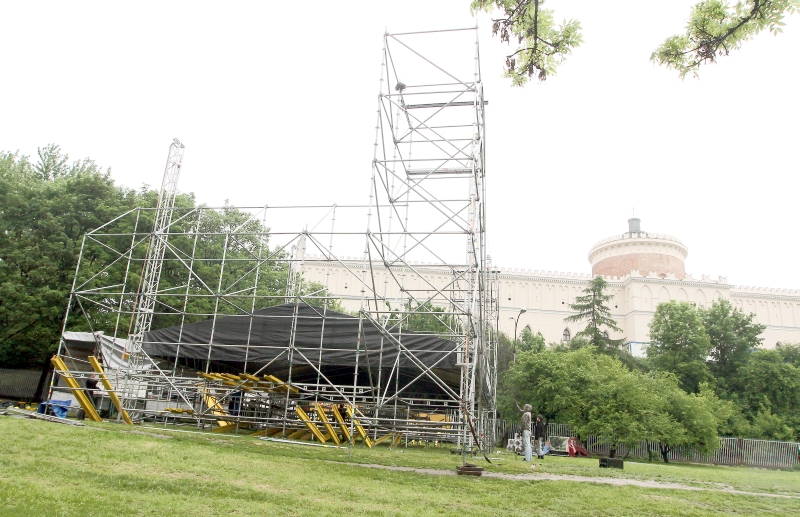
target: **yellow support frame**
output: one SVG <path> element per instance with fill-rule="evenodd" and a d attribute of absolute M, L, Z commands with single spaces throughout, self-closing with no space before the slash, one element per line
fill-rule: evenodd
<path fill-rule="evenodd" d="M 394 437 L 394 433 L 389 433 L 387 434 L 382 436 L 376 439 L 374 443 L 376 445 L 380 444 Z"/>
<path fill-rule="evenodd" d="M 315 404 L 315 410 L 321 421 L 328 432 L 328 433 L 337 446 L 341 443 L 338 435 L 328 419 L 324 409 L 320 404 Z"/>
<path fill-rule="evenodd" d="M 347 425 L 342 416 L 338 410 L 337 406 L 333 405 L 332 410 L 335 419 L 339 424 L 340 428 L 343 434 L 345 441 L 350 442 L 351 438 Z"/>
<path fill-rule="evenodd" d="M 57 356 L 52 356 L 51 362 L 56 370 L 58 370 L 84 411 L 87 417 L 96 422 L 101 422 L 102 420 L 94 407 L 93 403 L 89 399 L 86 394 L 84 389 L 80 387 L 75 378 L 74 378 L 61 358 Z"/>
<path fill-rule="evenodd" d="M 306 429 L 299 429 L 289 434 L 286 438 L 291 440 L 295 440 L 295 439 L 299 440 L 311 437 L 311 433 Z"/>
<path fill-rule="evenodd" d="M 300 406 L 296 406 L 296 413 L 315 437 L 322 443 L 326 443 L 326 438 L 315 424 L 311 420 L 305 412 Z"/>
<path fill-rule="evenodd" d="M 210 394 L 207 388 L 204 388 L 202 393 L 204 401 L 211 411 L 212 415 L 223 417 L 229 417 L 228 413 L 221 409 L 221 406 L 215 397 Z M 225 432 L 236 428 L 236 424 L 222 420 L 217 420 L 216 422 L 220 427 L 211 431 L 215 432 Z"/>
<path fill-rule="evenodd" d="M 275 384 L 274 388 L 275 392 L 281 393 L 285 393 L 288 388 L 288 391 L 295 394 L 299 393 L 299 390 L 293 386 L 289 385 L 283 381 L 276 377 L 271 375 L 263 375 L 264 379 Z"/>
<path fill-rule="evenodd" d="M 363 440 L 368 447 L 372 448 L 374 444 L 370 438 L 365 430 L 359 422 L 359 421 L 354 418 L 354 412 L 352 406 L 347 406 L 347 411 L 353 423 L 356 430 Z"/>
<path fill-rule="evenodd" d="M 88 359 L 90 364 L 98 376 L 109 396 L 109 397 L 117 409 L 125 423 L 129 425 L 134 425 L 129 415 L 123 408 L 121 402 L 114 389 L 107 377 L 98 359 L 94 356 L 89 356 Z"/>

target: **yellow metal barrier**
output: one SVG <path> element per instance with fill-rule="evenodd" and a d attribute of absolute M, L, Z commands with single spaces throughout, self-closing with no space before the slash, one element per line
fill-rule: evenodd
<path fill-rule="evenodd" d="M 123 408 L 120 400 L 105 373 L 97 358 L 93 356 L 89 356 L 88 359 L 91 366 L 98 375 L 100 381 L 107 392 L 109 397 L 119 412 L 124 422 L 130 425 L 134 425 L 129 415 Z"/>
<path fill-rule="evenodd" d="M 102 421 L 93 404 L 89 399 L 84 389 L 80 387 L 76 380 L 69 371 L 62 359 L 57 356 L 52 356 L 51 363 L 60 373 L 83 409 L 87 417 L 94 421 L 98 422 Z"/>

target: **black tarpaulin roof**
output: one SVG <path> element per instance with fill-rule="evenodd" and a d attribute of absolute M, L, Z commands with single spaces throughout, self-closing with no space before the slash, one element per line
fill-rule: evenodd
<path fill-rule="evenodd" d="M 456 370 L 455 342 L 446 339 L 410 331 L 392 334 L 418 361 L 411 360 L 406 353 L 400 353 L 394 341 L 386 336 L 367 319 L 363 319 L 362 338 L 359 342 L 359 318 L 328 310 L 323 318 L 323 309 L 301 304 L 298 309 L 293 363 L 298 365 L 310 363 L 325 366 L 355 366 L 357 355 L 359 366 L 391 368 L 399 354 L 399 367 L 435 368 L 439 370 Z M 178 357 L 204 360 L 210 357 L 211 361 L 267 363 L 277 358 L 274 364 L 287 362 L 295 304 L 286 304 L 255 311 L 252 315 L 218 316 L 215 323 L 212 319 L 195 323 L 151 331 L 144 336 L 144 349 L 150 356 L 165 357 Z"/>

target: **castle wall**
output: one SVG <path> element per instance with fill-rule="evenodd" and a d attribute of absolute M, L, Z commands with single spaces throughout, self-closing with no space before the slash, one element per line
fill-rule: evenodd
<path fill-rule="evenodd" d="M 635 351 L 650 341 L 648 326 L 659 303 L 674 300 L 694 303 L 699 307 L 708 307 L 716 299 L 726 299 L 746 313 L 756 313 L 755 321 L 768 326 L 763 334 L 764 347 L 773 348 L 777 342 L 800 342 L 800 290 L 755 288 L 729 285 L 725 277 L 712 278 L 704 275 L 698 280 L 687 274 L 683 279 L 658 277 L 655 272 L 644 275 L 635 270 L 623 276 L 607 276 L 609 291 L 614 297 L 610 303 L 611 312 L 623 332 L 609 334 L 613 338 L 625 338 Z M 500 305 L 499 328 L 509 336 L 514 335 L 514 320 L 522 307 L 527 310 L 519 317 L 518 334 L 527 326 L 543 334 L 547 342 L 560 342 L 566 328 L 573 338 L 585 325 L 566 324 L 563 319 L 575 313 L 568 309 L 591 279 L 590 275 L 540 271 L 501 269 L 499 291 Z M 304 278 L 327 286 L 330 291 L 340 297 L 345 308 L 354 312 L 360 308 L 363 261 L 355 258 L 345 258 L 342 265 L 318 261 L 319 257 L 308 256 L 304 265 Z M 445 299 L 436 292 L 447 288 L 452 278 L 447 268 L 433 264 L 413 264 L 407 269 L 392 270 L 394 274 L 404 277 L 406 287 L 421 299 L 432 298 L 434 304 Z M 389 297 L 398 297 L 402 293 L 386 291 Z M 376 285 L 384 278 L 379 274 Z"/>

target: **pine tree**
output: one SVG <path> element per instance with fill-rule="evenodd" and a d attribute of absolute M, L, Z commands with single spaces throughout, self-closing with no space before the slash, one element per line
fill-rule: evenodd
<path fill-rule="evenodd" d="M 578 314 L 565 318 L 564 322 L 573 323 L 587 322 L 586 328 L 576 335 L 587 339 L 602 352 L 610 348 L 617 349 L 624 339 L 609 339 L 608 331 L 622 332 L 610 314 L 610 309 L 604 304 L 613 299 L 613 295 L 604 294 L 608 284 L 601 276 L 595 276 L 584 291 L 585 295 L 576 297 L 575 303 L 570 304 L 570 308 Z"/>

